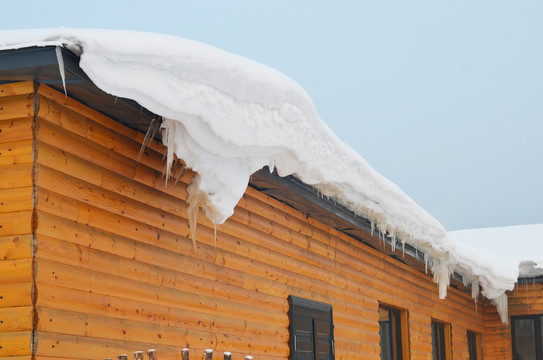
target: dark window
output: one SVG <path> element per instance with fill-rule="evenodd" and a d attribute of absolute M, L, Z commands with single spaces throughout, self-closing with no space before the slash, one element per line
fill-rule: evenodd
<path fill-rule="evenodd" d="M 289 297 L 290 309 L 291 360 L 334 360 L 334 355 L 333 323 L 332 310 L 332 306 L 327 304 L 291 296 Z"/>
<path fill-rule="evenodd" d="M 532 316 L 522 316 L 512 317 L 512 336 L 513 360 L 532 360 L 543 359 L 543 341 L 542 337 L 543 331 L 543 316 L 539 315 Z"/>
<path fill-rule="evenodd" d="M 450 323 L 448 324 L 436 321 L 432 321 L 431 325 L 432 329 L 432 348 L 433 360 L 448 360 L 452 357 L 450 355 L 451 351 Z"/>
<path fill-rule="evenodd" d="M 383 306 L 379 306 L 380 345 L 381 349 L 381 360 L 403 360 L 402 333 L 402 314 L 400 310 L 395 309 Z"/>
<path fill-rule="evenodd" d="M 482 356 L 481 355 L 481 334 L 468 330 L 467 333 L 468 346 L 469 356 L 469 360 L 481 360 Z"/>

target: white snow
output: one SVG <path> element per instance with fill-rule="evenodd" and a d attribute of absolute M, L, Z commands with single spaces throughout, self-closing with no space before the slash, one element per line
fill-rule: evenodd
<path fill-rule="evenodd" d="M 45 30 L 0 31 L 0 50 L 36 46 L 63 46 L 81 56 L 80 66 L 98 87 L 113 95 L 132 99 L 163 118 L 163 139 L 168 148 L 168 164 L 172 162 L 174 153 L 197 173 L 189 187 L 189 207 L 194 215 L 201 204 L 207 217 L 217 224 L 224 222 L 231 214 L 246 188 L 251 174 L 267 165 L 276 169 L 281 176 L 293 175 L 362 216 L 368 218 L 379 232 L 408 243 L 427 253 L 429 264 L 439 285 L 440 298 L 445 297 L 452 269 L 464 271 L 469 283 L 480 283 L 489 299 L 499 298 L 509 286 L 510 272 L 502 273 L 492 264 L 488 264 L 455 247 L 440 223 L 413 201 L 394 184 L 379 174 L 357 153 L 338 139 L 319 117 L 309 96 L 297 83 L 279 72 L 256 62 L 191 40 L 165 35 L 124 31 L 67 29 L 62 28 Z"/>
<path fill-rule="evenodd" d="M 517 278 L 543 276 L 543 224 L 534 224 L 532 225 L 525 225 L 489 228 L 473 229 L 454 231 L 448 233 L 449 237 L 454 241 L 458 252 L 467 259 L 474 258 L 479 267 L 485 267 L 491 269 L 497 275 L 509 280 L 513 284 Z M 512 287 L 509 283 L 508 289 Z"/>

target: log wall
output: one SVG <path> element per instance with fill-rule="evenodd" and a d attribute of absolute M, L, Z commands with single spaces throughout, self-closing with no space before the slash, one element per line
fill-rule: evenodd
<path fill-rule="evenodd" d="M 446 300 L 439 300 L 437 288 L 432 278 L 311 218 L 249 187 L 230 220 L 218 227 L 215 240 L 213 225 L 200 213 L 197 231 L 197 246 L 194 250 L 186 213 L 187 184 L 193 174 L 188 171 L 177 185 L 162 178 L 164 147 L 154 142 L 147 148 L 140 162 L 135 162 L 145 136 L 43 85 L 38 90 L 35 123 L 35 276 L 34 328 L 38 341 L 33 350 L 37 359 L 104 359 L 122 353 L 155 348 L 160 359 L 180 358 L 180 349 L 187 346 L 197 355 L 206 348 L 232 352 L 234 360 L 248 354 L 262 360 L 285 359 L 289 357 L 288 296 L 293 295 L 328 303 L 333 305 L 337 359 L 380 359 L 378 312 L 379 303 L 408 310 L 410 359 L 431 359 L 431 319 L 451 323 L 453 359 L 468 359 L 466 331 L 483 333 L 483 317 L 492 313 L 491 308 L 478 311 L 468 293 L 451 288 Z M 26 276 L 9 281 L 20 286 L 32 283 L 31 254 Z M 29 335 L 32 328 L 21 326 L 21 334 Z M 32 164 L 27 164 L 30 187 Z M 31 234 L 30 224 L 22 233 Z M 32 208 L 23 210 L 30 217 Z"/>
<path fill-rule="evenodd" d="M 509 315 L 512 316 L 526 315 L 543 314 L 543 283 L 533 281 L 533 279 L 520 279 L 513 291 L 507 293 L 509 305 Z M 485 309 L 485 329 L 486 341 L 483 341 L 485 354 L 488 354 L 492 359 L 507 360 L 512 360 L 511 328 L 502 324 L 501 323 L 498 316 L 491 306 Z"/>
<path fill-rule="evenodd" d="M 33 152 L 32 141 L 33 137 L 32 126 L 33 122 L 34 90 L 31 83 L 20 83 L 0 86 L 0 359 L 10 356 L 10 359 L 29 359 L 32 352 L 32 336 L 34 311 L 32 298 L 33 288 L 33 238 L 32 234 L 33 196 Z"/>

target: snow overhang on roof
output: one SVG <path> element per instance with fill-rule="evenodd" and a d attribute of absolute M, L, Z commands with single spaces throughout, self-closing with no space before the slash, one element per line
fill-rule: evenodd
<path fill-rule="evenodd" d="M 122 31 L 54 29 L 0 32 L 0 62 L 3 74 L 0 81 L 29 80 L 47 83 L 62 91 L 64 82 L 69 95 L 133 128 L 145 132 L 153 118 L 162 118 L 163 141 L 168 149 L 168 164 L 172 163 L 174 154 L 197 173 L 189 187 L 189 212 L 202 206 L 212 222 L 221 223 L 228 217 L 243 194 L 251 176 L 253 185 L 280 198 L 285 188 L 299 195 L 307 191 L 332 199 L 335 224 L 338 229 L 358 238 L 367 238 L 367 232 L 381 234 L 389 244 L 405 244 L 408 250 L 414 249 L 414 258 L 428 262 L 439 287 L 440 298 L 445 297 L 451 274 L 456 270 L 464 274 L 464 282 L 471 285 L 476 298 L 480 283 L 484 295 L 497 301 L 503 321 L 504 293 L 517 281 L 481 264 L 476 255 L 458 251 L 439 222 L 415 203 L 395 185 L 375 171 L 353 150 L 339 140 L 320 119 L 309 97 L 301 87 L 283 74 L 255 62 L 194 41 L 163 35 Z M 316 217 L 331 205 L 314 200 L 318 207 L 304 210 Z M 33 69 L 18 66 L 27 58 L 34 62 Z M 281 185 L 283 190 L 266 186 L 271 178 Z M 267 166 L 281 176 L 270 175 L 261 170 Z M 303 200 L 294 204 L 303 211 L 307 204 Z M 361 228 L 366 235 L 356 234 Z M 55 77 L 55 64 L 59 71 Z M 426 255 L 419 255 L 418 248 Z"/>
<path fill-rule="evenodd" d="M 44 47 L 33 47 L 0 51 L 0 83 L 19 81 L 30 81 L 46 84 L 61 92 L 67 91 L 70 96 L 129 127 L 144 133 L 148 130 L 152 120 L 161 117 L 151 112 L 131 99 L 121 98 L 105 93 L 94 84 L 79 66 L 79 57 L 68 50 L 61 48 L 66 79 L 63 85 L 55 46 Z M 267 167 L 251 175 L 249 185 L 328 225 L 357 239 L 423 272 L 427 272 L 427 256 L 424 252 L 396 239 L 396 244 L 392 245 L 392 239 L 388 237 L 377 239 L 371 236 L 372 226 L 370 221 L 328 198 L 323 197 L 316 189 L 291 176 L 281 177 Z M 454 273 L 457 288 L 462 286 L 462 275 Z M 161 133 L 157 132 L 155 136 L 157 141 L 162 141 Z M 401 247 L 401 251 L 393 250 Z"/>

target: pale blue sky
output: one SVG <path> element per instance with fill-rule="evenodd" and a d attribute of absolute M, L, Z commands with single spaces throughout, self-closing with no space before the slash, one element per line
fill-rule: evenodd
<path fill-rule="evenodd" d="M 301 84 L 311 96 L 321 117 L 338 136 L 358 151 L 374 168 L 393 181 L 444 225 L 447 230 L 535 223 L 543 222 L 543 1 L 409 1 L 399 2 L 377 1 L 154 1 L 80 1 L 26 1 L 4 3 L 0 29 L 52 27 L 87 27 L 129 29 L 172 34 L 198 40 L 256 60 L 280 70 Z"/>

